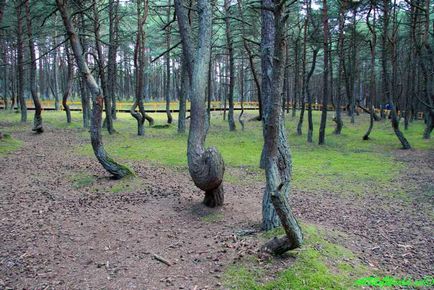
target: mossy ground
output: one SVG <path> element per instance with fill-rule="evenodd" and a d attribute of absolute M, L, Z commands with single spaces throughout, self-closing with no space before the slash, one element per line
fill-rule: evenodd
<path fill-rule="evenodd" d="M 20 140 L 15 139 L 8 134 L 5 134 L 1 140 L 0 138 L 0 157 L 4 156 L 9 153 L 19 149 L 21 147 L 22 143 Z"/>
<path fill-rule="evenodd" d="M 269 277 L 270 273 L 266 273 L 258 262 L 250 261 L 239 262 L 228 268 L 225 272 L 223 279 L 225 286 L 232 289 L 347 289 L 355 288 L 355 281 L 360 278 L 375 274 L 360 261 L 351 251 L 335 242 L 333 236 L 337 233 L 331 233 L 325 229 L 313 225 L 303 224 L 303 230 L 305 239 L 304 244 L 301 248 L 288 254 L 295 258 L 291 266 L 277 274 L 276 278 L 270 281 L 264 282 L 265 278 Z M 278 228 L 263 235 L 264 241 L 276 235 L 279 236 L 284 234 L 282 229 Z"/>
<path fill-rule="evenodd" d="M 388 120 L 375 122 L 370 141 L 363 141 L 362 137 L 368 125 L 368 116 L 364 114 L 358 117 L 355 124 L 351 124 L 348 117 L 344 117 L 344 126 L 341 136 L 333 135 L 334 126 L 331 119 L 334 113 L 330 111 L 327 130 L 326 145 L 320 146 L 316 144 L 318 134 L 314 134 L 314 144 L 306 143 L 306 135 L 296 136 L 295 129 L 298 119 L 286 115 L 286 126 L 293 157 L 293 185 L 296 189 L 311 190 L 322 190 L 354 195 L 363 195 L 367 188 L 373 192 L 379 192 L 398 196 L 402 195 L 403 190 L 394 180 L 403 168 L 403 164 L 395 160 L 393 152 L 401 148 Z M 114 122 L 117 133 L 110 137 L 104 129 L 104 143 L 109 154 L 116 160 L 131 161 L 145 160 L 154 164 L 186 167 L 186 152 L 187 134 L 177 134 L 177 115 L 173 114 L 175 123 L 169 126 L 146 127 L 144 137 L 136 136 L 136 121 L 127 113 L 118 113 L 118 120 Z M 222 154 L 227 167 L 238 168 L 242 167 L 252 173 L 242 177 L 227 171 L 226 180 L 231 183 L 237 183 L 241 180 L 260 181 L 264 179 L 262 171 L 258 167 L 261 149 L 263 144 L 261 122 L 246 122 L 246 131 L 241 131 L 238 125 L 237 132 L 229 132 L 227 122 L 223 121 L 221 113 L 213 113 L 212 122 L 206 144 L 216 146 Z M 416 150 L 434 150 L 434 141 L 421 139 L 424 126 L 423 121 L 414 121 L 408 130 L 402 131 Z M 44 113 L 44 122 L 47 127 L 81 129 L 81 115 L 78 111 L 72 113 L 72 124 L 66 124 L 64 112 L 48 112 Z M 19 124 L 19 114 L 0 112 L 1 119 L 17 124 L 11 128 L 18 130 L 30 130 L 31 120 L 25 125 Z M 156 125 L 165 125 L 166 118 L 165 114 L 150 114 L 156 121 Z M 89 143 L 82 148 L 77 148 L 77 153 L 91 156 L 93 152 Z M 316 133 L 319 121 L 319 112 L 314 112 L 314 127 Z M 80 129 L 84 137 L 88 137 L 88 130 Z M 254 116 L 255 112 L 249 111 L 247 116 Z M 305 121 L 304 133 L 307 125 Z"/>
<path fill-rule="evenodd" d="M 298 118 L 286 117 L 287 133 L 293 156 L 293 187 L 298 190 L 332 192 L 353 197 L 362 196 L 367 193 L 384 194 L 399 198 L 405 199 L 405 190 L 396 181 L 405 165 L 395 159 L 396 153 L 400 149 L 400 145 L 387 120 L 375 122 L 370 141 L 363 141 L 362 137 L 368 125 L 368 115 L 357 116 L 355 124 L 350 124 L 348 117 L 343 118 L 345 126 L 341 135 L 337 136 L 333 134 L 332 111 L 329 116 L 325 146 L 316 145 L 319 113 L 314 111 L 314 143 L 308 144 L 305 136 L 296 136 L 295 129 Z M 296 258 L 291 267 L 279 273 L 273 281 L 264 282 L 264 271 L 254 263 L 238 263 L 226 269 L 224 276 L 225 286 L 240 289 L 346 289 L 354 287 L 354 280 L 373 274 L 357 258 L 351 251 L 340 245 L 325 229 L 312 225 L 304 225 L 305 243 L 302 248 L 292 253 Z M 170 166 L 181 170 L 186 168 L 186 154 L 187 134 L 178 134 L 176 124 L 178 115 L 174 114 L 174 124 L 165 127 L 166 118 L 165 114 L 151 114 L 159 126 L 145 129 L 145 136 L 136 136 L 136 121 L 128 114 L 119 113 L 115 124 L 116 134 L 109 136 L 105 130 L 103 134 L 104 143 L 108 152 L 114 159 L 129 163 L 143 160 L 152 164 Z M 240 184 L 244 182 L 264 182 L 263 172 L 258 168 L 261 149 L 263 144 L 261 122 L 246 122 L 246 131 L 229 132 L 227 123 L 223 121 L 221 113 L 214 113 L 206 144 L 216 146 L 222 154 L 227 168 L 225 182 Z M 71 124 L 66 124 L 64 112 L 43 112 L 44 121 L 46 128 L 72 128 L 88 139 L 89 134 L 87 130 L 81 128 L 81 114 L 73 111 Z M 424 125 L 422 121 L 414 121 L 408 130 L 403 131 L 413 148 L 420 150 L 434 150 L 434 141 L 422 139 Z M 31 120 L 26 124 L 19 124 L 19 114 L 0 112 L 0 121 L 13 122 L 13 126 L 8 126 L 3 133 L 31 130 Z M 79 174 L 71 175 L 71 180 L 76 188 L 91 186 L 96 177 Z M 0 142 L 0 156 L 19 148 L 20 141 L 10 138 L 6 138 Z M 113 193 L 124 192 L 141 185 L 134 181 L 132 187 L 129 182 L 120 181 L 110 189 Z M 93 155 L 90 143 L 76 149 L 77 154 Z M 220 215 L 203 216 L 203 222 L 216 222 L 224 217 Z M 284 234 L 276 231 L 263 237 L 264 241 L 274 234 Z M 250 111 L 246 118 L 252 117 L 255 113 Z M 304 133 L 307 125 L 305 121 Z"/>

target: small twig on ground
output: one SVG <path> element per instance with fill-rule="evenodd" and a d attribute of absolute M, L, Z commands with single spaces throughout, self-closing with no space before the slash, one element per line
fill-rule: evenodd
<path fill-rule="evenodd" d="M 167 266 L 171 266 L 172 265 L 171 262 L 164 258 L 156 254 L 153 254 L 153 257 L 157 260 L 167 265 Z"/>

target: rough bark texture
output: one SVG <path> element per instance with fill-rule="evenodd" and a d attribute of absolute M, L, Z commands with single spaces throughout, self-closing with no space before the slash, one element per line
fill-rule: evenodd
<path fill-rule="evenodd" d="M 370 63 L 370 88 L 369 95 L 370 117 L 370 123 L 367 132 L 363 135 L 363 140 L 369 140 L 369 136 L 372 130 L 374 121 L 374 116 L 375 112 L 374 106 L 376 90 L 375 70 L 376 42 L 377 38 L 376 35 L 376 31 L 375 27 L 376 19 L 375 7 L 371 5 L 370 9 L 367 15 L 366 22 L 371 33 L 370 48 L 370 56 L 371 54 Z M 370 16 L 373 9 L 373 21 L 371 25 L 370 21 Z"/>
<path fill-rule="evenodd" d="M 109 134 L 113 134 L 115 131 L 113 125 L 113 120 L 111 114 L 111 97 L 109 96 L 105 64 L 104 57 L 101 44 L 99 13 L 96 0 L 94 0 L 93 5 L 94 26 L 95 44 L 96 49 L 98 58 L 97 62 L 98 64 L 98 68 L 101 85 L 104 101 L 105 113 L 106 117 L 103 124 L 107 127 Z"/>
<path fill-rule="evenodd" d="M 118 39 L 119 24 L 120 18 L 118 14 L 119 6 L 119 0 L 109 0 L 109 44 L 107 69 L 108 97 L 111 101 L 111 116 L 113 120 L 116 120 L 116 98 L 117 76 L 117 52 L 119 44 Z"/>
<path fill-rule="evenodd" d="M 190 84 L 186 63 L 183 58 L 182 62 L 181 73 L 181 87 L 179 95 L 179 103 L 178 124 L 178 133 L 182 134 L 185 133 L 186 107 L 186 101 L 188 97 L 189 91 L 189 86 Z"/>
<path fill-rule="evenodd" d="M 183 52 L 187 65 L 188 74 L 191 81 L 190 91 L 191 105 L 191 117 L 188 141 L 187 155 L 190 174 L 196 186 L 206 192 L 204 202 L 209 207 L 219 206 L 223 205 L 224 197 L 223 185 L 224 165 L 222 157 L 218 151 L 213 147 L 206 149 L 204 147 L 206 135 L 206 88 L 208 67 L 210 59 L 211 41 L 211 4 L 209 0 L 198 0 L 197 5 L 197 9 L 199 20 L 199 27 L 197 48 L 193 48 L 191 29 L 185 7 L 189 7 L 180 0 L 175 0 L 175 6 L 182 42 Z"/>
<path fill-rule="evenodd" d="M 27 108 L 24 95 L 24 43 L 22 38 L 23 36 L 23 28 L 22 21 L 23 17 L 22 12 L 22 3 L 16 3 L 17 25 L 17 71 L 18 85 L 17 89 L 18 99 L 21 115 L 21 122 L 27 122 Z"/>
<path fill-rule="evenodd" d="M 35 47 L 33 42 L 32 29 L 31 17 L 30 8 L 30 0 L 26 0 L 25 5 L 26 15 L 27 33 L 31 64 L 30 65 L 30 87 L 31 93 L 35 108 L 35 111 L 32 131 L 37 133 L 41 133 L 45 130 L 43 128 L 42 117 L 42 107 L 39 98 L 37 90 L 36 79 L 36 69 L 37 71 L 36 62 Z"/>
<path fill-rule="evenodd" d="M 328 86 L 329 82 L 329 61 L 328 59 L 329 55 L 328 51 L 329 47 L 328 42 L 329 37 L 328 36 L 329 32 L 328 23 L 328 17 L 327 0 L 323 0 L 322 16 L 323 26 L 324 41 L 323 46 L 324 53 L 323 78 L 323 96 L 322 103 L 321 118 L 319 130 L 319 135 L 318 144 L 321 145 L 325 143 L 325 133 L 327 117 L 327 109 L 329 94 Z"/>
<path fill-rule="evenodd" d="M 306 16 L 304 23 L 303 34 L 303 44 L 302 65 L 302 84 L 301 105 L 301 109 L 299 119 L 297 126 L 297 135 L 302 135 L 302 129 L 304 117 L 305 107 L 305 100 L 306 100 L 305 96 L 306 90 L 305 92 L 306 80 L 306 62 L 307 40 L 308 20 Z"/>
<path fill-rule="evenodd" d="M 389 0 L 383 0 L 383 26 L 382 49 L 382 61 L 383 87 L 383 91 L 385 90 L 388 101 L 391 107 L 390 114 L 391 124 L 395 134 L 401 143 L 403 149 L 412 149 L 408 141 L 404 136 L 399 127 L 399 123 L 396 106 L 394 100 L 396 92 L 397 64 L 397 30 L 396 13 L 393 13 L 393 20 L 392 34 L 389 38 L 389 13 L 390 15 L 389 6 Z M 388 67 L 387 55 L 389 50 L 391 50 L 392 68 L 392 84 L 390 81 Z M 389 41 L 391 44 L 391 49 L 389 49 Z"/>
<path fill-rule="evenodd" d="M 124 166 L 117 163 L 109 157 L 104 148 L 102 141 L 101 128 L 103 105 L 103 98 L 101 90 L 92 75 L 84 59 L 82 47 L 77 34 L 71 20 L 64 0 L 56 0 L 56 4 L 61 14 L 63 22 L 70 40 L 70 42 L 80 73 L 85 81 L 92 95 L 93 104 L 90 133 L 91 137 L 91 142 L 94 153 L 98 160 L 104 168 L 116 178 L 121 178 L 134 173 L 131 170 Z"/>
<path fill-rule="evenodd" d="M 134 66 L 136 71 L 135 86 L 135 101 L 130 111 L 132 116 L 137 120 L 138 130 L 138 135 L 143 137 L 144 133 L 144 123 L 146 119 L 146 114 L 144 109 L 143 96 L 145 89 L 145 77 L 144 73 L 145 69 L 145 36 L 144 27 L 148 14 L 148 1 L 146 0 L 143 3 L 143 8 L 141 1 L 137 0 L 137 19 L 138 17 L 137 28 L 136 43 L 134 53 Z M 140 108 L 139 109 L 139 113 L 135 111 L 136 107 Z"/>
<path fill-rule="evenodd" d="M 226 38 L 227 47 L 229 59 L 229 90 L 228 94 L 229 110 L 228 115 L 229 131 L 235 131 L 236 127 L 234 117 L 234 92 L 235 78 L 234 55 L 233 40 L 230 19 L 230 0 L 224 0 L 225 16 Z"/>
<path fill-rule="evenodd" d="M 170 97 L 171 89 L 170 91 L 171 83 L 171 77 L 170 58 L 171 36 L 171 26 L 167 25 L 165 33 L 166 33 L 166 46 L 167 52 L 165 56 L 166 72 L 165 94 L 166 108 L 167 122 L 168 124 L 172 124 L 173 120 L 172 113 L 171 115 L 170 108 Z M 168 17 L 166 19 L 168 23 L 170 20 L 171 14 L 171 10 L 170 8 L 171 0 L 168 0 L 167 12 L 166 16 Z"/>
<path fill-rule="evenodd" d="M 68 69 L 67 76 L 67 80 L 65 89 L 62 100 L 62 104 L 66 114 L 67 122 L 67 123 L 71 123 L 71 114 L 69 106 L 67 102 L 72 90 L 73 80 L 74 76 L 73 71 L 73 63 L 71 54 L 67 45 L 65 45 L 65 51 L 67 59 L 67 71 Z"/>
<path fill-rule="evenodd" d="M 265 107 L 264 114 L 264 147 L 266 182 L 266 190 L 264 194 L 264 201 L 270 199 L 270 203 L 273 207 L 274 213 L 268 212 L 269 216 L 264 215 L 269 209 L 270 205 L 263 203 L 263 228 L 267 229 L 274 224 L 274 220 L 269 218 L 277 215 L 287 234 L 289 244 L 293 244 L 292 248 L 300 247 L 303 239 L 300 228 L 288 205 L 287 200 L 290 191 L 291 163 L 291 158 L 286 138 L 282 108 L 283 72 L 284 63 L 285 17 L 283 14 L 284 2 L 268 0 L 262 0 L 262 6 L 273 9 L 274 13 L 268 10 L 263 9 L 261 12 L 262 22 L 262 29 L 261 52 L 263 76 L 262 85 L 262 93 L 263 103 Z"/>
<path fill-rule="evenodd" d="M 310 71 L 308 73 L 305 83 L 305 89 L 304 89 L 306 93 L 308 101 L 308 126 L 307 141 L 312 144 L 313 140 L 312 141 L 313 130 L 312 109 L 312 96 L 310 90 L 310 80 L 312 76 L 316 66 L 316 61 L 319 50 L 319 48 L 315 48 L 312 54 L 312 62 Z"/>

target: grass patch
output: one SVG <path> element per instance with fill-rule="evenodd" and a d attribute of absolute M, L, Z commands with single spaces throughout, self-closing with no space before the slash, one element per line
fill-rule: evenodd
<path fill-rule="evenodd" d="M 277 274 L 277 278 L 268 282 L 261 282 L 268 274 L 261 270 L 260 266 L 251 263 L 247 264 L 240 262 L 226 269 L 223 280 L 226 287 L 233 289 L 347 289 L 355 287 L 354 282 L 358 279 L 367 276 L 372 275 L 372 271 L 360 262 L 356 256 L 348 249 L 336 243 L 331 242 L 329 238 L 334 239 L 326 230 L 312 225 L 303 225 L 305 241 L 301 249 L 295 250 L 291 254 L 296 256 L 295 262 L 288 268 Z M 283 234 L 283 230 L 280 228 L 263 234 L 264 241 L 274 236 Z"/>
<path fill-rule="evenodd" d="M 0 140 L 0 157 L 7 155 L 7 154 L 17 150 L 22 146 L 22 142 L 19 140 L 13 138 L 8 134 L 4 134 L 3 138 L 1 139 Z"/>
<path fill-rule="evenodd" d="M 344 127 L 341 135 L 337 136 L 333 134 L 334 124 L 331 119 L 334 113 L 330 112 L 326 131 L 326 144 L 322 146 L 316 144 L 320 116 L 319 112 L 314 112 L 314 144 L 307 143 L 305 135 L 299 136 L 295 135 L 298 118 L 286 117 L 286 127 L 293 158 L 293 188 L 302 190 L 335 192 L 343 195 L 362 196 L 367 192 L 405 198 L 405 191 L 395 180 L 404 168 L 403 164 L 395 160 L 393 151 L 400 148 L 399 142 L 393 132 L 389 120 L 375 122 L 370 141 L 363 141 L 362 137 L 368 125 L 368 117 L 365 113 L 357 117 L 355 124 L 351 124 L 348 117 L 344 115 Z M 130 114 L 118 112 L 114 126 L 118 134 L 110 135 L 103 129 L 103 138 L 106 149 L 115 160 L 132 161 L 146 161 L 151 164 L 187 168 L 186 150 L 188 134 L 177 134 L 177 113 L 172 114 L 175 122 L 168 127 L 166 114 L 150 114 L 155 120 L 155 127 L 145 126 L 145 136 L 137 136 L 137 124 Z M 227 122 L 222 120 L 221 112 L 214 112 L 206 143 L 216 147 L 221 153 L 228 168 L 248 168 L 261 174 L 234 174 L 227 170 L 226 181 L 236 184 L 243 184 L 247 182 L 264 180 L 262 172 L 258 167 L 263 141 L 261 122 L 246 122 L 246 131 L 241 131 L 238 125 L 237 132 L 229 132 Z M 402 130 L 413 148 L 420 150 L 434 150 L 434 141 L 421 138 L 424 128 L 423 121 L 414 121 L 407 130 Z M 81 112 L 72 112 L 72 124 L 66 124 L 65 112 L 47 112 L 43 114 L 46 127 L 63 128 L 81 128 Z M 19 124 L 19 114 L 0 112 L 2 121 L 14 123 L 14 130 L 29 127 L 31 120 L 25 125 Z M 83 146 L 76 149 L 77 154 L 94 156 L 89 141 Z M 88 139 L 89 135 L 87 130 L 81 129 L 82 137 Z M 249 111 L 248 119 L 255 115 L 255 111 Z M 307 122 L 304 122 L 303 133 L 307 132 Z"/>
<path fill-rule="evenodd" d="M 128 192 L 132 192 L 138 188 L 143 185 L 143 183 L 139 178 L 132 176 L 128 176 L 118 180 L 115 180 L 116 184 L 115 183 L 112 187 L 111 185 L 110 191 L 113 193 L 118 193 L 123 192 L 127 193 Z"/>
<path fill-rule="evenodd" d="M 224 214 L 222 213 L 211 213 L 201 217 L 201 220 L 204 222 L 209 223 L 213 223 L 218 222 L 224 219 Z"/>
<path fill-rule="evenodd" d="M 79 173 L 71 176 L 70 179 L 72 183 L 73 188 L 78 189 L 90 186 L 96 181 L 96 178 L 92 175 L 88 175 L 83 173 Z"/>

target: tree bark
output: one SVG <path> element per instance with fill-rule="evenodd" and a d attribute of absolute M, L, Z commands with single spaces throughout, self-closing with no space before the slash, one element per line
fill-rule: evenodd
<path fill-rule="evenodd" d="M 97 62 L 98 64 L 98 68 L 102 91 L 104 97 L 105 117 L 104 123 L 107 128 L 109 134 L 113 134 L 115 131 L 113 125 L 113 120 L 111 114 L 111 98 L 109 95 L 108 90 L 107 79 L 105 71 L 105 66 L 104 57 L 101 44 L 100 27 L 99 14 L 96 0 L 93 0 L 94 31 L 95 39 L 95 45 L 97 53 L 98 58 Z"/>
<path fill-rule="evenodd" d="M 57 7 L 61 14 L 63 22 L 69 38 L 70 42 L 80 73 L 85 81 L 92 95 L 93 106 L 90 131 L 92 147 L 96 157 L 103 167 L 116 178 L 120 178 L 134 174 L 131 170 L 124 166 L 115 162 L 112 158 L 110 158 L 104 148 L 101 133 L 101 128 L 103 104 L 104 98 L 100 89 L 92 75 L 85 61 L 83 54 L 83 50 L 77 34 L 73 25 L 64 0 L 56 0 Z"/>
<path fill-rule="evenodd" d="M 166 108 L 167 122 L 168 124 L 172 124 L 173 120 L 172 113 L 171 115 L 170 108 L 170 91 L 171 81 L 170 74 L 171 76 L 170 59 L 170 50 L 169 52 L 171 45 L 171 26 L 169 25 L 168 24 L 165 32 L 166 34 L 166 49 L 168 50 L 165 56 L 166 68 L 166 75 L 165 92 Z M 168 2 L 166 18 L 168 22 L 170 21 L 171 13 L 170 5 L 171 1 L 172 0 L 168 0 Z"/>
<path fill-rule="evenodd" d="M 190 82 L 186 65 L 187 65 L 184 59 L 184 57 L 182 57 L 181 66 L 181 90 L 179 94 L 179 106 L 178 127 L 178 133 L 182 134 L 185 133 L 186 107 L 186 100 L 188 99 L 189 89 Z"/>
<path fill-rule="evenodd" d="M 328 23 L 328 15 L 327 0 L 323 0 L 322 19 L 323 23 L 324 43 L 323 48 L 324 52 L 323 81 L 323 94 L 321 116 L 321 120 L 319 130 L 319 137 L 318 144 L 322 146 L 325 142 L 325 133 L 327 117 L 327 110 L 329 94 L 328 86 L 329 80 L 329 61 L 328 59 L 329 55 L 328 51 L 329 47 L 328 42 L 329 37 L 328 36 L 329 32 Z"/>
<path fill-rule="evenodd" d="M 287 200 L 290 189 L 291 165 L 291 160 L 285 132 L 281 95 L 283 88 L 284 51 L 285 35 L 284 25 L 286 17 L 282 12 L 285 8 L 284 3 L 279 0 L 262 0 L 262 6 L 273 10 L 273 12 L 268 10 L 262 9 L 261 14 L 262 21 L 261 42 L 261 52 L 263 79 L 262 80 L 262 99 L 265 107 L 264 114 L 264 147 L 266 182 L 266 189 L 263 200 L 270 199 L 274 209 L 274 215 L 277 215 L 283 227 L 287 233 L 289 248 L 296 248 L 301 246 L 303 239 L 301 230 L 288 204 Z M 269 224 L 270 220 L 263 221 L 263 227 Z"/>
<path fill-rule="evenodd" d="M 73 64 L 72 57 L 70 53 L 69 49 L 66 43 L 65 46 L 65 52 L 67 59 L 67 80 L 65 89 L 62 100 L 62 104 L 66 114 L 67 124 L 71 123 L 71 115 L 70 108 L 67 102 L 69 97 L 71 94 L 74 76 L 73 71 Z"/>
<path fill-rule="evenodd" d="M 230 131 L 235 131 L 236 127 L 234 117 L 234 91 L 235 77 L 234 54 L 233 41 L 231 25 L 230 20 L 230 0 L 224 0 L 225 16 L 226 38 L 227 49 L 229 58 L 229 87 L 228 100 L 229 104 L 228 121 Z"/>
<path fill-rule="evenodd" d="M 32 131 L 39 133 L 43 133 L 44 129 L 43 130 L 42 115 L 42 107 L 39 98 L 37 90 L 36 79 L 36 69 L 37 71 L 36 60 L 34 42 L 32 32 L 32 27 L 30 9 L 30 0 L 26 0 L 25 5 L 27 30 L 28 44 L 30 55 L 30 59 L 31 63 L 30 68 L 30 87 L 31 93 L 35 108 L 35 111 Z"/>
<path fill-rule="evenodd" d="M 376 10 L 375 12 L 376 7 L 371 3 L 370 9 L 367 15 L 366 22 L 369 30 L 371 34 L 370 47 L 370 56 L 371 54 L 370 63 L 370 89 L 369 96 L 370 118 L 370 123 L 367 132 L 363 135 L 363 140 L 369 140 L 369 136 L 372 130 L 373 126 L 375 110 L 374 107 L 376 91 L 375 67 L 376 45 L 377 40 L 376 31 Z M 372 26 L 369 19 L 371 14 L 372 9 L 373 11 L 373 19 Z"/>
<path fill-rule="evenodd" d="M 17 17 L 17 68 L 18 88 L 17 86 L 18 99 L 21 115 L 21 122 L 27 122 L 27 108 L 25 100 L 24 91 L 24 85 L 25 87 L 24 78 L 24 50 L 23 31 L 22 21 L 23 17 L 22 12 L 22 4 L 20 1 L 16 1 L 15 5 Z"/>
<path fill-rule="evenodd" d="M 119 45 L 119 18 L 118 14 L 119 6 L 119 0 L 109 0 L 109 48 L 108 52 L 107 75 L 107 88 L 108 98 L 111 102 L 111 118 L 115 121 L 117 117 L 116 112 L 116 102 L 117 74 L 117 53 Z"/>
<path fill-rule="evenodd" d="M 197 8 L 199 20 L 199 27 L 197 47 L 193 47 L 191 28 L 188 22 L 188 16 L 185 7 L 189 7 L 180 0 L 175 0 L 175 9 L 177 16 L 182 42 L 183 52 L 187 65 L 187 69 L 191 83 L 190 89 L 191 107 L 191 117 L 187 151 L 189 171 L 195 185 L 205 192 L 204 204 L 210 207 L 220 206 L 223 205 L 224 197 L 223 183 L 224 167 L 223 159 L 219 152 L 213 147 L 206 149 L 204 147 L 206 136 L 206 87 L 208 66 L 210 60 L 212 19 L 211 10 L 211 4 L 209 0 L 197 0 Z"/>

